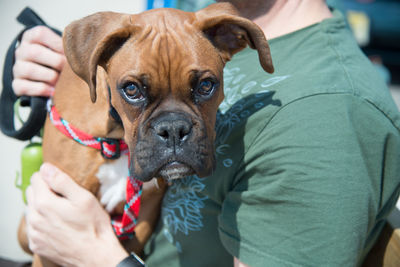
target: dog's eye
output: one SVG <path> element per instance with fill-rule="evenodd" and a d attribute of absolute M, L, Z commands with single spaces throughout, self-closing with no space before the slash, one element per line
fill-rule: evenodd
<path fill-rule="evenodd" d="M 138 102 L 144 99 L 144 97 L 139 87 L 136 83 L 129 82 L 123 86 L 123 91 L 126 97 L 131 101 Z"/>
<path fill-rule="evenodd" d="M 206 96 L 210 95 L 214 90 L 217 84 L 212 81 L 207 79 L 200 82 L 197 89 L 197 92 L 199 95 Z"/>

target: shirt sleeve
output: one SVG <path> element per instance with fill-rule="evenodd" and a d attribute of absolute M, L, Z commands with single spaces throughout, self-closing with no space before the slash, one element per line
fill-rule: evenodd
<path fill-rule="evenodd" d="M 376 217 L 381 205 L 381 177 L 388 123 L 384 116 L 369 103 L 352 95 L 340 94 L 326 94 L 313 96 L 293 102 L 281 108 L 265 126 L 250 145 L 245 153 L 242 165 L 238 168 L 235 182 L 224 200 L 219 221 L 219 231 L 222 242 L 231 254 L 250 266 L 356 266 L 361 259 L 367 237 L 374 225 Z M 254 118 L 254 123 L 268 120 L 260 114 Z M 252 126 L 252 121 L 248 121 L 247 128 Z"/>

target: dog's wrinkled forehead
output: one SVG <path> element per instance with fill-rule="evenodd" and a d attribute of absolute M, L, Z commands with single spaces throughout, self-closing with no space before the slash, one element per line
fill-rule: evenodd
<path fill-rule="evenodd" d="M 167 27 L 168 28 L 173 27 L 178 27 L 185 22 L 192 24 L 196 18 L 195 13 L 182 11 L 177 9 L 163 8 L 165 9 L 154 9 L 150 10 L 137 14 L 132 15 L 130 19 L 132 24 L 141 25 L 141 26 L 150 25 L 154 26 L 159 29 Z"/>
<path fill-rule="evenodd" d="M 132 37 L 135 41 L 135 43 L 147 52 L 151 52 L 159 57 L 164 60 L 175 61 L 191 61 L 195 64 L 200 63 L 200 58 L 204 58 L 211 52 L 215 57 L 219 53 L 206 37 L 201 29 L 196 27 L 194 14 L 177 10 L 153 10 L 153 12 L 145 13 L 135 16 L 136 22 L 140 29 L 136 31 Z M 179 55 L 182 58 L 174 58 Z M 191 58 L 185 60 L 185 57 Z M 202 55 L 198 55 L 199 51 Z M 148 21 L 155 21 L 150 23 Z M 193 56 L 195 61 L 193 62 Z"/>
<path fill-rule="evenodd" d="M 119 72 L 110 76 L 116 77 L 128 73 L 138 76 L 143 76 L 156 87 L 168 87 L 172 89 L 180 87 L 187 83 L 189 78 L 197 73 L 208 72 L 216 77 L 221 77 L 224 64 L 223 60 L 219 55 L 218 51 L 200 30 L 193 25 L 194 18 L 184 13 L 176 12 L 178 15 L 173 18 L 169 12 L 163 10 L 159 10 L 146 14 L 141 14 L 137 17 L 136 24 L 138 28 L 115 54 L 113 62 L 108 66 L 110 71 L 115 70 Z M 152 20 L 156 21 L 153 23 L 147 23 Z"/>

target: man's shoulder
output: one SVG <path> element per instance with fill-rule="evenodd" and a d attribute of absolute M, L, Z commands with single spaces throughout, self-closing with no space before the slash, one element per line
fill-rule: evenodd
<path fill-rule="evenodd" d="M 259 65 L 256 52 L 250 49 L 241 52 L 227 67 L 224 73 L 225 77 L 225 99 L 221 107 L 222 112 L 235 111 L 242 118 L 247 118 L 257 114 L 267 119 L 271 117 L 285 106 L 298 101 L 307 101 L 314 96 L 340 94 L 346 95 L 350 98 L 362 101 L 378 110 L 398 128 L 400 128 L 400 114 L 383 79 L 366 56 L 362 52 L 359 48 L 341 19 L 337 18 L 284 37 L 272 40 L 270 44 L 276 72 L 272 75 L 264 73 Z M 258 121 L 260 116 L 255 116 Z"/>

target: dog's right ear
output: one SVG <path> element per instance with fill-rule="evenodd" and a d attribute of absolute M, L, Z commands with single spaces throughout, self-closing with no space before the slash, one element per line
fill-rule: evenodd
<path fill-rule="evenodd" d="M 131 36 L 137 27 L 132 24 L 132 15 L 123 14 L 111 12 L 100 12 L 75 21 L 66 27 L 63 36 L 64 49 L 66 57 L 73 71 L 87 83 L 90 89 L 90 95 L 92 102 L 96 102 L 96 81 L 97 65 L 104 65 L 116 50 L 120 48 L 123 43 Z"/>
<path fill-rule="evenodd" d="M 240 16 L 238 12 L 231 3 L 214 3 L 205 8 L 200 10 L 195 13 L 195 26 L 203 32 L 204 34 L 219 51 L 222 59 L 226 62 L 230 60 L 233 55 L 248 46 L 257 50 L 259 57 L 260 64 L 265 71 L 269 73 L 273 73 L 274 69 L 268 43 L 262 30 L 253 22 Z"/>

